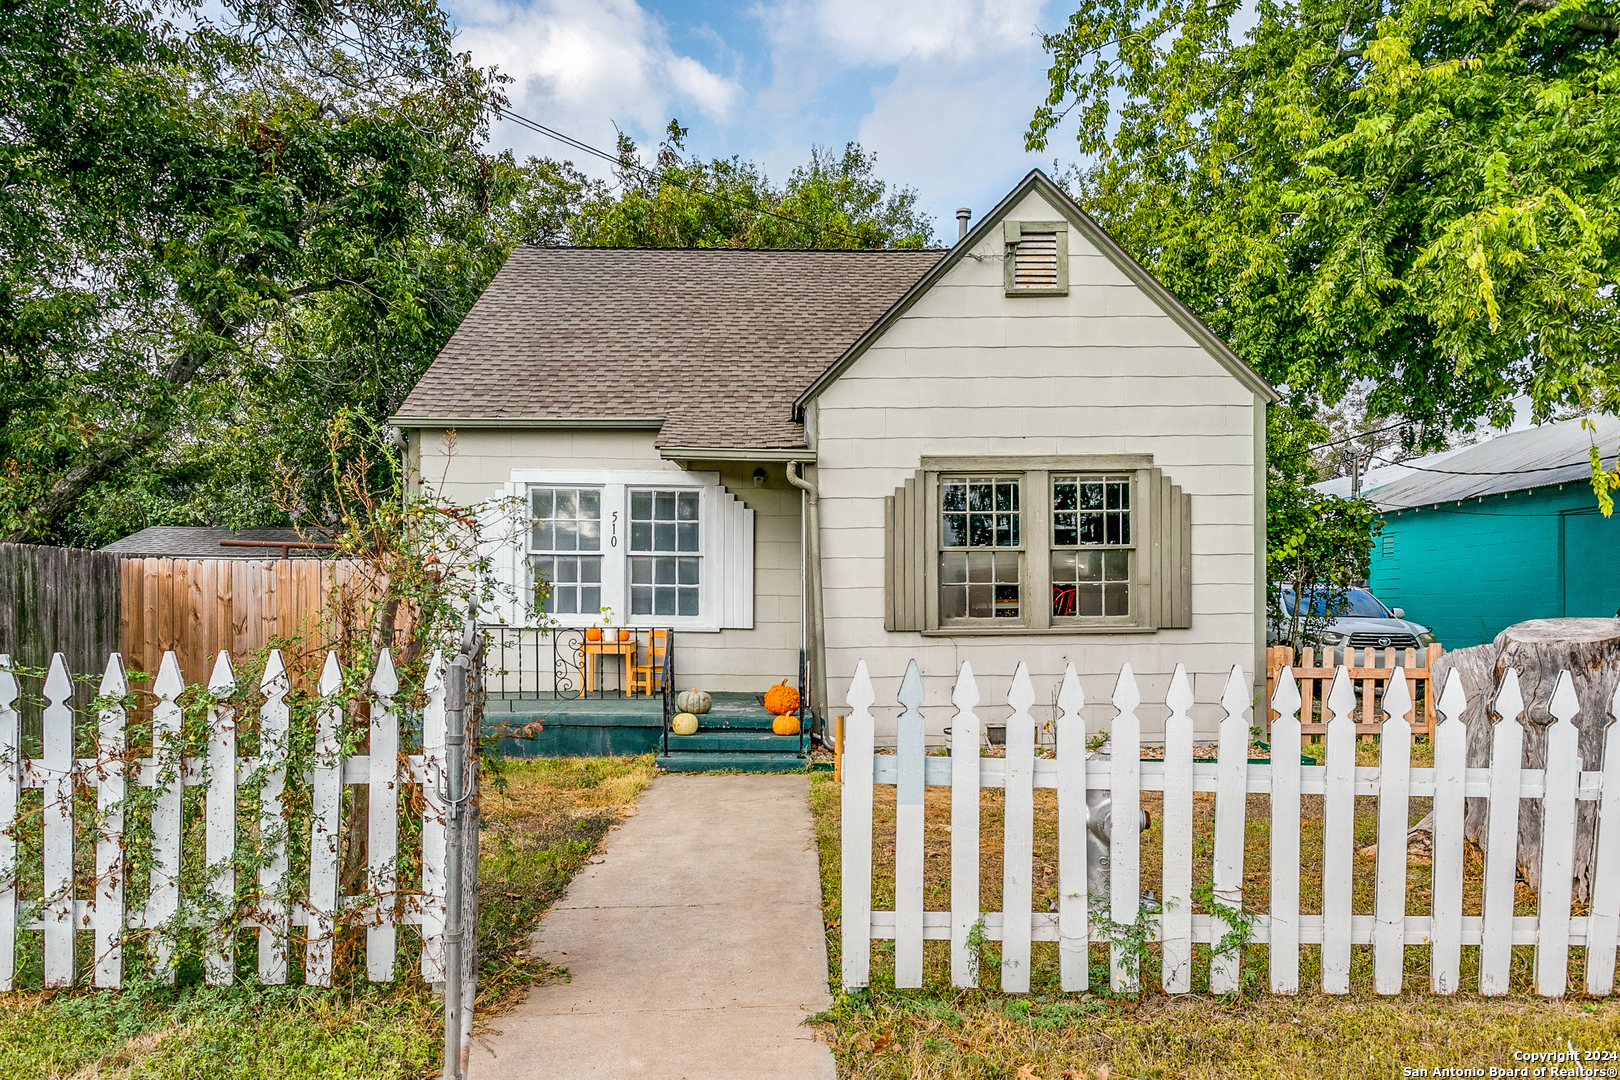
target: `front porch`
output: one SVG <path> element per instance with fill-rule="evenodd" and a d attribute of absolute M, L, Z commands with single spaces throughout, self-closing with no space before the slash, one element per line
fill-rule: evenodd
<path fill-rule="evenodd" d="M 797 771 L 808 767 L 808 731 L 795 736 L 777 736 L 771 732 L 772 718 L 756 694 L 715 692 L 710 712 L 701 716 L 699 732 L 691 736 L 669 736 L 665 749 L 663 696 L 615 696 L 557 698 L 522 692 L 490 693 L 486 702 L 484 738 L 495 741 L 495 753 L 510 757 L 558 757 L 657 754 L 659 767 L 669 771 L 717 771 L 780 772 Z M 541 729 L 530 736 L 522 733 L 533 723 Z"/>

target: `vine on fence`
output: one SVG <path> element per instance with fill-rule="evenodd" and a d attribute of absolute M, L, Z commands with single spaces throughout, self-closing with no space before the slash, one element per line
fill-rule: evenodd
<path fill-rule="evenodd" d="M 516 599 L 492 574 L 492 556 L 519 519 L 505 499 L 466 508 L 443 499 L 434 484 L 412 483 L 375 423 L 345 409 L 328 422 L 326 436 L 336 517 L 312 521 L 295 502 L 299 478 L 282 471 L 287 512 L 302 529 L 332 537 L 339 556 L 360 565 L 358 581 L 333 589 L 315 632 L 280 639 L 217 670 L 210 686 L 184 685 L 178 670 L 74 675 L 99 692 L 75 718 L 73 757 L 86 764 L 72 778 L 75 861 L 66 884 L 47 892 L 44 877 L 46 788 L 23 787 L 8 835 L 18 846 L 15 877 L 21 926 L 68 897 L 101 897 L 113 874 L 122 882 L 127 912 L 146 911 L 159 854 L 154 847 L 153 812 L 171 812 L 177 790 L 182 824 L 177 905 L 154 924 L 125 929 L 89 956 L 77 949 L 79 980 L 112 949 L 120 949 L 132 977 L 149 968 L 161 981 L 193 981 L 204 976 L 209 955 L 235 951 L 236 974 L 252 978 L 255 948 L 232 948 L 252 935 L 290 960 L 310 945 L 309 930 L 271 916 L 310 903 L 308 872 L 314 812 L 310 779 L 315 770 L 367 751 L 372 709 L 398 708 L 400 775 L 408 781 L 407 755 L 421 752 L 422 714 L 433 652 L 454 653 L 468 612 Z M 335 981 L 358 980 L 362 933 L 421 890 L 421 821 L 430 808 L 419 783 L 401 781 L 398 821 L 399 854 L 378 874 L 367 858 L 368 787 L 343 784 L 340 894 L 354 898 L 336 913 L 332 968 Z M 204 801 L 208 792 L 210 732 L 221 719 L 235 727 L 236 759 L 253 765 L 236 786 L 236 841 L 229 859 L 208 860 Z M 31 716 L 65 697 L 41 669 L 11 666 L 22 708 Z M 45 982 L 41 934 L 17 932 L 17 984 Z M 334 709 L 337 720 L 336 761 L 316 751 L 321 714 Z M 104 747 L 98 737 L 98 718 L 118 712 L 125 717 L 122 748 Z M 39 759 L 43 733 L 31 720 L 22 733 L 20 756 Z M 261 788 L 281 769 L 286 773 L 271 814 L 261 814 Z M 111 838 L 120 846 L 111 866 L 96 866 L 97 842 Z M 285 710 L 284 736 L 266 737 L 264 718 Z M 102 780 L 127 777 L 123 798 L 105 799 Z M 266 890 L 260 874 L 282 862 L 292 869 Z M 156 787 L 133 782 L 143 760 L 155 765 Z M 201 763 L 203 784 L 182 783 L 187 759 Z M 412 948 L 396 951 L 396 973 L 411 970 Z M 394 683 L 376 678 L 380 664 L 392 668 Z"/>

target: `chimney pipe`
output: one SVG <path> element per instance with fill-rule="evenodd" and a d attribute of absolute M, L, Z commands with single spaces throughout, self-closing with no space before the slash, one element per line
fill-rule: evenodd
<path fill-rule="evenodd" d="M 958 239 L 959 241 L 967 236 L 969 229 L 969 223 L 972 213 L 970 208 L 963 207 L 956 210 L 956 216 L 959 224 Z"/>

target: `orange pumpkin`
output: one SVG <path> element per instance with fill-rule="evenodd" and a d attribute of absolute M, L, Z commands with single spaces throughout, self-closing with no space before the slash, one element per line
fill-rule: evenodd
<path fill-rule="evenodd" d="M 800 726 L 798 718 L 792 715 L 777 715 L 773 721 L 772 729 L 774 734 L 780 736 L 793 736 L 799 734 Z"/>
<path fill-rule="evenodd" d="M 798 690 L 787 685 L 785 679 L 783 683 L 772 686 L 764 696 L 764 703 L 768 712 L 780 716 L 796 712 L 800 703 L 800 696 Z"/>

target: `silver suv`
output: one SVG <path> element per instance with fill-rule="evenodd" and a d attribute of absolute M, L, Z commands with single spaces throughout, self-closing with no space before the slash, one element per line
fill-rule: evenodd
<path fill-rule="evenodd" d="M 1310 644 L 1332 647 L 1420 649 L 1436 642 L 1436 637 L 1428 627 L 1405 619 L 1404 609 L 1387 607 L 1366 588 L 1352 587 L 1345 590 L 1341 613 L 1314 635 Z M 1285 586 L 1280 593 L 1281 614 L 1273 620 L 1274 643 L 1286 642 L 1295 607 L 1293 588 Z M 1342 605 L 1334 603 L 1336 590 L 1317 589 L 1307 591 L 1308 614 L 1320 618 Z"/>

